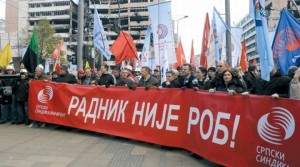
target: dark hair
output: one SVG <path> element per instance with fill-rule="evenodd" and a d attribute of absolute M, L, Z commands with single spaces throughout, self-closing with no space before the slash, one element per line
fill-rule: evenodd
<path fill-rule="evenodd" d="M 209 67 L 207 71 L 211 71 L 216 72 L 216 68 L 214 67 Z"/>
<path fill-rule="evenodd" d="M 58 74 L 57 71 L 54 71 L 50 74 L 53 75 L 57 75 Z"/>
<path fill-rule="evenodd" d="M 107 70 L 108 70 L 109 66 L 105 64 L 101 65 Z"/>
<path fill-rule="evenodd" d="M 248 72 L 252 72 L 256 70 L 257 69 L 256 66 L 252 65 L 251 64 L 248 68 Z"/>
<path fill-rule="evenodd" d="M 183 64 L 183 66 L 188 66 L 190 71 L 194 70 L 193 69 L 191 65 L 192 64 Z"/>
<path fill-rule="evenodd" d="M 151 69 L 149 67 L 145 66 L 143 66 L 142 69 L 145 69 L 150 75 L 151 73 Z"/>
<path fill-rule="evenodd" d="M 203 67 L 199 67 L 198 69 L 203 73 L 204 73 L 204 76 L 208 75 L 207 74 L 207 69 Z"/>
<path fill-rule="evenodd" d="M 295 74 L 295 72 L 298 68 L 295 66 L 291 66 L 290 68 L 289 66 L 288 72 L 288 76 L 291 78 L 293 78 Z"/>

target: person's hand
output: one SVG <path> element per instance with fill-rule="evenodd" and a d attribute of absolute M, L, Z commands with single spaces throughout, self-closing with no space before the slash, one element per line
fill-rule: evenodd
<path fill-rule="evenodd" d="M 160 89 L 164 88 L 162 86 L 158 86 L 159 90 Z"/>
<path fill-rule="evenodd" d="M 249 92 L 246 91 L 246 92 L 241 93 L 242 96 L 249 96 Z"/>
<path fill-rule="evenodd" d="M 232 96 L 233 95 L 237 93 L 233 90 L 228 89 L 227 92 L 228 90 L 228 95 Z"/>
<path fill-rule="evenodd" d="M 279 95 L 276 93 L 275 93 L 270 96 L 274 99 L 279 99 Z"/>
<path fill-rule="evenodd" d="M 299 78 L 300 76 L 300 68 L 299 68 L 295 71 L 295 75 L 294 76 Z"/>
<path fill-rule="evenodd" d="M 300 68 L 298 68 L 295 72 L 294 76 L 292 81 L 298 82 L 300 77 Z"/>
<path fill-rule="evenodd" d="M 209 93 L 211 94 L 215 93 L 215 89 L 209 89 Z"/>
<path fill-rule="evenodd" d="M 170 82 L 168 81 L 166 81 L 166 85 L 170 85 Z"/>
<path fill-rule="evenodd" d="M 197 87 L 193 87 L 194 92 L 195 91 L 198 91 L 200 89 Z"/>

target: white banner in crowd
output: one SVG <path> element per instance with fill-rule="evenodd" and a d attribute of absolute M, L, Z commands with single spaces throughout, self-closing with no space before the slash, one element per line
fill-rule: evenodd
<path fill-rule="evenodd" d="M 149 62 L 151 52 L 150 50 L 150 46 L 151 30 L 151 26 L 148 26 L 145 39 L 144 45 L 142 51 L 141 62 L 142 66 L 146 66 L 150 67 L 150 60 Z"/>
<path fill-rule="evenodd" d="M 101 51 L 101 53 L 105 56 L 107 60 L 110 60 L 111 56 L 111 51 L 110 53 L 108 41 L 106 35 L 101 21 L 96 8 L 95 6 L 94 11 L 94 22 L 93 39 L 95 40 L 93 40 L 95 48 L 96 48 Z"/>
<path fill-rule="evenodd" d="M 169 63 L 172 64 L 176 63 L 175 45 L 174 42 L 173 23 L 171 15 L 171 2 L 162 2 L 164 3 L 160 3 L 153 5 L 148 6 L 148 10 L 150 17 L 151 22 L 154 42 L 155 60 L 156 64 L 159 64 L 161 59 L 164 54 L 164 47 L 166 46 Z"/>
<path fill-rule="evenodd" d="M 234 67 L 240 64 L 241 48 L 242 50 L 241 43 L 241 38 L 242 32 L 242 28 L 238 27 L 231 27 L 231 41 L 232 45 L 231 49 L 232 55 L 232 67 Z"/>

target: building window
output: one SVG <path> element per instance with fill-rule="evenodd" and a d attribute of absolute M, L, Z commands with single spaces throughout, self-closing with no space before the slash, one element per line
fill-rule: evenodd
<path fill-rule="evenodd" d="M 131 3 L 135 3 L 148 2 L 148 0 L 130 0 Z"/>

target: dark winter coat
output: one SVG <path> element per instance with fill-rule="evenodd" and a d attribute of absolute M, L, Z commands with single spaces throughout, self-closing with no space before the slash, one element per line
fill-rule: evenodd
<path fill-rule="evenodd" d="M 113 76 L 111 76 L 113 75 L 108 73 L 106 74 L 102 74 L 102 75 L 98 81 L 98 85 L 115 85 L 115 81 Z"/>
<path fill-rule="evenodd" d="M 166 85 L 166 81 L 162 83 L 162 87 L 167 88 L 180 88 L 181 87 L 179 83 L 175 80 L 171 81 L 169 85 Z"/>
<path fill-rule="evenodd" d="M 19 79 L 17 80 L 15 88 L 16 88 L 16 101 L 26 101 L 28 100 L 29 86 L 29 79 L 27 78 L 25 79 Z"/>
<path fill-rule="evenodd" d="M 192 88 L 193 88 L 193 81 L 196 77 L 195 76 L 191 74 L 189 78 L 187 80 L 187 78 L 183 76 L 178 79 L 178 81 L 181 87 Z"/>
<path fill-rule="evenodd" d="M 60 77 L 56 78 L 54 82 L 67 83 L 72 84 L 76 84 L 77 82 L 77 81 L 74 75 L 72 74 L 66 73 L 68 74 L 62 75 L 62 74 L 58 76 Z"/>
<path fill-rule="evenodd" d="M 291 78 L 287 76 L 283 76 L 281 72 L 279 71 L 278 71 L 270 77 L 270 81 L 266 81 L 261 79 L 262 78 L 256 79 L 255 84 L 253 88 L 252 93 L 259 95 L 271 95 L 275 93 L 277 93 L 280 97 L 284 97 L 288 98 L 289 86 L 291 79 Z"/>

